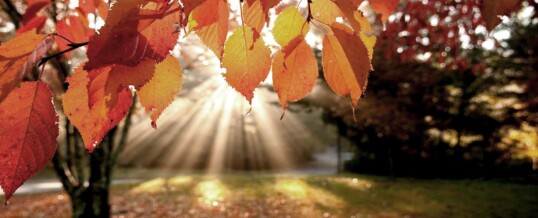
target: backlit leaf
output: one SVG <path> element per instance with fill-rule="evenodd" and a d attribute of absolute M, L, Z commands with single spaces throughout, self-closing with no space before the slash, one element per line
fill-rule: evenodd
<path fill-rule="evenodd" d="M 29 31 L 22 34 L 7 42 L 0 45 L 0 103 L 7 96 L 9 92 L 17 86 L 21 81 L 26 72 L 31 69 L 52 45 L 54 41 L 52 37 L 47 37 L 46 35 L 36 34 L 35 31 Z"/>
<path fill-rule="evenodd" d="M 348 20 L 352 28 L 358 33 L 362 31 L 360 21 L 356 19 L 360 17 L 362 17 L 357 15 L 362 13 L 358 10 L 359 5 L 364 1 L 362 0 L 336 0 L 338 1 L 334 1 Z"/>
<path fill-rule="evenodd" d="M 88 27 L 88 22 L 85 17 L 81 16 L 69 16 L 59 21 L 56 25 L 56 29 L 59 35 L 61 35 L 69 39 L 74 42 L 84 42 L 89 41 L 90 37 L 94 35 L 94 31 Z M 60 50 L 65 50 L 69 49 L 69 42 L 59 37 L 56 37 L 56 42 Z M 70 53 L 65 53 L 66 57 L 70 58 Z"/>
<path fill-rule="evenodd" d="M 243 3 L 242 8 L 243 6 L 243 23 L 254 28 L 257 32 L 261 32 L 266 23 L 266 14 L 264 14 L 262 7 L 261 1 L 257 0 L 248 0 Z"/>
<path fill-rule="evenodd" d="M 388 18 L 396 9 L 399 3 L 399 0 L 370 0 L 368 1 L 371 6 L 376 12 L 381 14 L 381 20 L 384 24 L 385 23 L 387 22 Z"/>
<path fill-rule="evenodd" d="M 156 65 L 153 77 L 139 89 L 138 93 L 140 100 L 140 102 L 152 120 L 152 126 L 156 129 L 156 122 L 161 114 L 172 102 L 181 89 L 182 87 L 182 69 L 178 60 L 170 55 L 163 61 Z"/>
<path fill-rule="evenodd" d="M 286 108 L 289 102 L 291 102 L 299 100 L 311 92 L 316 83 L 318 76 L 318 68 L 317 61 L 311 48 L 301 36 L 299 36 L 292 41 L 285 47 L 276 53 L 272 67 L 273 79 L 273 83 L 275 90 L 278 94 L 282 108 Z"/>
<path fill-rule="evenodd" d="M 178 6 L 175 2 L 170 5 L 163 5 L 162 8 L 152 9 L 141 9 L 141 5 L 140 0 L 121 1 L 113 6 L 105 26 L 100 30 L 101 34 L 95 36 L 89 44 L 87 53 L 89 61 L 85 66 L 86 70 L 102 67 L 111 64 L 119 64 L 133 66 L 146 59 L 151 59 L 158 62 L 163 60 L 168 54 L 171 49 L 176 45 L 179 34 L 175 26 L 179 21 L 179 10 Z"/>
<path fill-rule="evenodd" d="M 243 26 L 236 29 L 226 43 L 222 65 L 226 69 L 226 73 L 224 76 L 230 85 L 244 96 L 251 104 L 254 90 L 267 76 L 271 67 L 270 49 L 264 45 L 265 43 L 258 33 L 254 30 L 247 26 Z"/>
<path fill-rule="evenodd" d="M 335 22 L 337 17 L 344 17 L 344 14 L 342 12 L 335 3 L 331 0 L 316 0 L 312 2 L 311 7 L 311 12 L 314 19 L 327 25 L 329 25 Z"/>
<path fill-rule="evenodd" d="M 228 18 L 230 13 L 228 3 L 224 0 L 207 0 L 195 8 L 189 16 L 188 25 L 189 31 L 194 31 L 200 38 L 205 45 L 214 52 L 216 56 L 220 59 L 222 58 L 224 45 L 228 31 Z"/>
<path fill-rule="evenodd" d="M 151 77 L 155 68 L 155 62 L 152 60 L 147 60 L 135 67 L 119 66 L 111 66 L 95 69 L 88 72 L 81 67 L 77 68 L 73 76 L 68 77 L 69 88 L 63 98 L 64 111 L 66 115 L 71 122 L 80 132 L 86 148 L 90 153 L 99 144 L 106 133 L 120 122 L 125 116 L 132 102 L 132 94 L 127 85 L 132 85 L 139 87 L 146 83 Z"/>
<path fill-rule="evenodd" d="M 23 82 L 20 88 L 14 89 L 0 105 L 0 144 L 0 185 L 4 191 L 6 200 L 10 198 L 17 188 L 21 186 L 25 181 L 45 167 L 48 161 L 52 158 L 57 146 L 57 137 L 59 133 L 58 120 L 52 102 L 52 93 L 44 82 Z"/>
<path fill-rule="evenodd" d="M 297 37 L 301 35 L 305 36 L 309 29 L 309 25 L 299 11 L 294 7 L 288 7 L 283 11 L 279 14 L 274 23 L 274 26 L 272 31 L 275 41 L 282 46 L 286 46 L 291 41 Z"/>
<path fill-rule="evenodd" d="M 27 22 L 22 25 L 18 30 L 17 28 L 16 34 L 19 35 L 21 34 L 32 30 L 35 29 L 39 32 L 42 30 L 47 20 L 47 17 L 41 16 L 36 16 Z"/>
<path fill-rule="evenodd" d="M 244 23 L 250 26 L 255 28 L 260 33 L 263 28 L 269 21 L 269 10 L 280 2 L 280 0 L 246 0 L 243 4 L 243 10 L 244 16 L 243 14 Z"/>
<path fill-rule="evenodd" d="M 326 81 L 333 91 L 342 96 L 349 96 L 353 107 L 355 107 L 358 101 L 365 90 L 367 85 L 368 73 L 371 68 L 370 60 L 368 56 L 368 51 L 361 39 L 350 29 L 344 25 L 335 23 L 332 27 L 334 35 L 325 35 L 323 42 L 322 61 L 324 74 Z"/>
<path fill-rule="evenodd" d="M 25 12 L 22 17 L 22 19 L 23 23 L 27 23 L 29 22 L 36 17 L 37 17 L 38 12 L 49 5 L 50 5 L 51 1 L 52 0 L 27 0 L 27 8 Z"/>

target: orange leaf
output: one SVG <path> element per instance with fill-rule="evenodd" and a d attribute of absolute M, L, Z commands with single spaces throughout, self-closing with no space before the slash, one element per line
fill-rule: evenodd
<path fill-rule="evenodd" d="M 506 15 L 510 15 L 510 13 L 518 9 L 521 5 L 521 0 L 482 0 L 481 3 L 481 11 L 483 18 L 486 23 L 486 27 L 488 31 L 492 30 L 502 21 L 498 16 Z"/>
<path fill-rule="evenodd" d="M 200 38 L 205 45 L 214 52 L 216 56 L 220 59 L 222 58 L 224 45 L 228 31 L 229 7 L 225 0 L 207 0 L 195 8 L 189 16 L 188 23 L 189 31 L 194 31 Z"/>
<path fill-rule="evenodd" d="M 9 41 L 0 45 L 0 103 L 7 96 L 9 92 L 17 86 L 21 81 L 26 72 L 32 68 L 36 63 L 46 52 L 52 45 L 54 41 L 52 37 L 47 37 L 46 35 L 36 34 L 35 31 L 30 31 L 20 35 Z"/>
<path fill-rule="evenodd" d="M 308 94 L 312 90 L 316 83 L 318 76 L 318 68 L 317 61 L 311 48 L 301 36 L 299 36 L 289 43 L 289 45 L 277 52 L 272 65 L 273 83 L 275 90 L 278 94 L 283 109 L 287 108 L 288 102 L 291 102 L 299 100 Z"/>
<path fill-rule="evenodd" d="M 181 1 L 183 5 L 184 14 L 185 16 L 183 20 L 182 18 L 182 23 L 185 24 L 188 19 L 189 16 L 194 9 L 207 0 L 181 0 Z"/>
<path fill-rule="evenodd" d="M 150 80 L 139 89 L 138 94 L 140 99 L 140 103 L 144 106 L 146 111 L 150 116 L 152 120 L 152 127 L 156 129 L 156 122 L 161 114 L 172 102 L 181 89 L 182 87 L 182 69 L 180 64 L 176 58 L 170 55 L 163 60 L 164 61 L 156 65 L 155 72 Z"/>
<path fill-rule="evenodd" d="M 79 0 L 79 6 L 78 8 L 83 12 L 85 16 L 90 13 L 98 14 L 101 18 L 106 20 L 107 18 L 109 6 L 107 2 L 105 2 L 102 0 Z"/>
<path fill-rule="evenodd" d="M 107 67 L 95 69 L 89 72 L 83 70 L 83 67 L 78 67 L 73 75 L 68 78 L 69 87 L 63 99 L 64 112 L 71 122 L 80 132 L 87 150 L 91 152 L 99 144 L 106 133 L 120 122 L 125 116 L 132 102 L 132 94 L 127 85 L 141 86 L 149 80 L 154 71 L 155 63 L 153 60 L 147 60 L 134 67 L 121 66 Z"/>
<path fill-rule="evenodd" d="M 341 24 L 336 23 L 332 25 L 333 35 L 325 35 L 323 42 L 323 47 L 322 60 L 324 75 L 327 82 L 333 91 L 342 96 L 350 96 L 352 105 L 354 108 L 365 90 L 367 84 L 368 74 L 371 68 L 370 60 L 368 56 L 368 51 L 361 39 L 349 28 Z"/>
<path fill-rule="evenodd" d="M 260 32 L 269 20 L 269 10 L 273 7 L 280 3 L 280 0 L 246 0 L 243 5 L 244 20 L 243 22 L 248 25 L 255 28 L 257 32 Z"/>
<path fill-rule="evenodd" d="M 286 46 L 291 41 L 297 37 L 302 35 L 303 37 L 309 30 L 309 25 L 300 13 L 295 7 L 288 7 L 283 11 L 279 14 L 274 23 L 274 26 L 272 31 L 275 41 L 282 46 Z"/>
<path fill-rule="evenodd" d="M 251 104 L 254 90 L 267 76 L 271 67 L 271 60 L 270 56 L 271 52 L 269 48 L 265 46 L 265 43 L 258 33 L 254 30 L 247 26 L 243 26 L 236 29 L 226 43 L 222 65 L 226 69 L 226 73 L 224 76 L 229 84 L 244 96 Z"/>
<path fill-rule="evenodd" d="M 0 168 L 0 184 L 5 194 L 6 201 L 10 198 L 17 188 L 25 181 L 45 167 L 48 162 L 52 157 L 57 147 L 57 137 L 59 133 L 58 120 L 52 102 L 52 93 L 44 82 L 23 82 L 20 88 L 17 88 L 10 93 L 4 101 L 0 103 L 0 133 L 0 163 L 3 165 Z"/>
<path fill-rule="evenodd" d="M 107 24 L 100 30 L 101 34 L 92 39 L 88 47 L 87 55 L 89 60 L 85 67 L 88 70 L 113 64 L 118 64 L 134 66 L 146 59 L 150 59 L 160 62 L 168 55 L 170 50 L 176 45 L 179 34 L 175 27 L 179 19 L 179 7 L 176 2 L 169 5 L 163 5 L 162 8 L 152 9 L 141 9 L 140 0 L 120 1 L 114 5 L 107 20 Z"/>
<path fill-rule="evenodd" d="M 358 6 L 364 1 L 362 0 L 337 0 L 335 1 L 334 1 L 348 20 L 352 28 L 358 33 L 362 31 L 361 25 L 359 20 L 356 18 L 361 16 L 357 16 L 357 12 L 359 15 L 362 12 L 358 11 Z"/>
<path fill-rule="evenodd" d="M 243 23 L 249 26 L 254 28 L 257 32 L 261 32 L 266 23 L 266 14 L 264 14 L 261 3 L 261 1 L 257 0 L 248 0 L 243 3 L 242 8 L 243 6 Z"/>
<path fill-rule="evenodd" d="M 371 6 L 376 12 L 381 14 L 381 20 L 384 24 L 385 23 L 387 22 L 388 18 L 396 9 L 399 3 L 399 0 L 369 0 L 369 3 Z"/>

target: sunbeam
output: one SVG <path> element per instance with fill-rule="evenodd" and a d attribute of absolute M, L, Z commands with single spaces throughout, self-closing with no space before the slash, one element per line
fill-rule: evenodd
<path fill-rule="evenodd" d="M 312 128 L 305 125 L 296 113 L 288 112 L 283 120 L 279 119 L 283 112 L 278 103 L 277 94 L 266 88 L 259 88 L 255 91 L 255 97 L 251 105 L 239 94 L 229 86 L 221 74 L 218 60 L 205 50 L 200 48 L 194 39 L 190 39 L 177 53 L 181 54 L 184 71 L 184 87 L 175 102 L 163 113 L 162 118 L 157 122 L 158 130 L 152 130 L 148 120 L 137 116 L 131 130 L 126 147 L 119 163 L 124 166 L 162 167 L 178 169 L 202 171 L 212 174 L 236 170 L 279 170 L 294 169 L 300 163 L 311 158 L 313 148 L 321 147 L 322 142 Z M 272 85 L 264 83 L 263 87 Z"/>

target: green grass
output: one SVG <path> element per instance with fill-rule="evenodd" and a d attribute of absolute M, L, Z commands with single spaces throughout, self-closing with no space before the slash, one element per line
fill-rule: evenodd
<path fill-rule="evenodd" d="M 113 211 L 116 216 L 135 217 L 151 216 L 166 217 L 176 217 L 183 214 L 192 217 L 243 217 L 247 215 L 251 217 L 284 217 L 288 215 L 295 217 L 458 217 L 538 217 L 538 184 L 520 184 L 508 182 L 476 180 L 424 180 L 404 178 L 393 179 L 389 178 L 349 174 L 338 176 L 280 176 L 248 174 L 218 176 L 186 175 L 154 179 L 135 184 L 114 186 L 112 198 Z M 55 210 L 69 210 L 57 208 L 59 194 L 50 194 L 30 195 L 19 197 L 34 202 L 40 199 L 47 199 L 45 195 L 53 195 Z M 68 206 L 67 198 L 62 198 L 64 203 Z M 25 213 L 34 210 L 26 208 Z M 39 211 L 44 212 L 42 207 Z M 7 213 L 11 215 L 18 213 Z"/>
<path fill-rule="evenodd" d="M 156 180 L 130 187 L 130 193 L 152 193 L 155 198 L 160 198 L 166 203 L 173 203 L 176 196 L 183 196 L 196 207 L 204 204 L 205 192 L 209 192 L 209 199 L 212 192 L 220 193 L 217 200 L 211 199 L 207 202 L 228 203 L 230 208 L 237 208 L 246 210 L 257 205 L 268 211 L 279 210 L 285 214 L 304 216 L 321 216 L 325 214 L 347 217 L 358 215 L 366 216 L 370 215 L 394 217 L 408 216 L 415 217 L 529 217 L 538 216 L 538 184 L 529 185 L 495 181 L 467 180 L 438 180 L 394 179 L 350 174 L 341 176 L 276 176 L 230 175 L 218 177 L 190 176 L 173 177 L 167 180 L 163 179 L 155 187 L 150 184 Z M 207 190 L 202 190 L 200 183 L 211 184 Z M 184 183 L 167 183 L 175 179 Z"/>

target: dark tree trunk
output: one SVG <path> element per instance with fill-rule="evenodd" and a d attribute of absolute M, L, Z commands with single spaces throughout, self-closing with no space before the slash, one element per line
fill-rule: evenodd
<path fill-rule="evenodd" d="M 111 217 L 111 208 L 109 200 L 112 172 L 119 154 L 124 148 L 130 124 L 133 107 L 131 109 L 120 132 L 117 128 L 112 129 L 104 138 L 101 144 L 97 146 L 91 154 L 84 155 L 85 149 L 79 134 L 73 126 L 67 121 L 65 143 L 60 144 L 53 159 L 53 163 L 56 173 L 60 179 L 65 190 L 70 197 L 72 209 L 72 216 L 78 218 Z M 119 133 L 119 141 L 115 149 L 114 136 Z"/>

